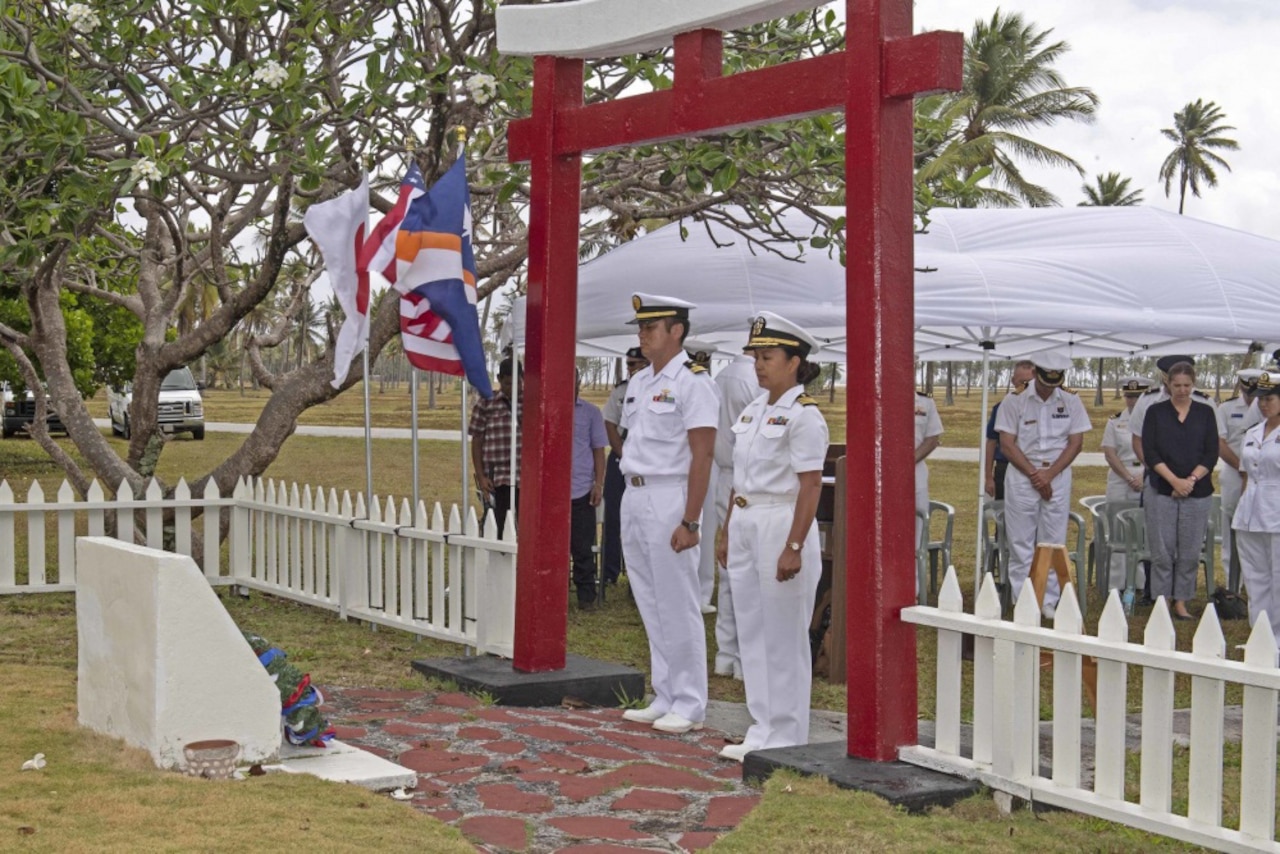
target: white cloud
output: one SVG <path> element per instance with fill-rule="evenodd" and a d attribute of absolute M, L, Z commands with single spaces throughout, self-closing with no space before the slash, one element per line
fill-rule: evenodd
<path fill-rule="evenodd" d="M 969 0 L 916 0 L 914 17 L 917 29 L 950 29 L 968 33 L 977 17 L 989 18 L 998 5 L 1006 13 L 1016 12 L 1073 48 L 1058 65 L 1069 85 L 1090 86 L 1102 99 L 1098 117 L 1092 125 L 1064 124 L 1036 132 L 1036 139 L 1073 156 L 1087 170 L 1085 180 L 1068 170 L 1027 167 L 1026 174 L 1054 191 L 1066 206 L 1082 200 L 1081 185 L 1099 173 L 1118 171 L 1143 190 L 1146 204 L 1169 210 L 1177 209 L 1177 186 L 1167 199 L 1157 173 L 1172 144 L 1159 131 L 1173 125 L 1173 113 L 1195 98 L 1215 101 L 1222 109 L 1242 150 L 1223 153 L 1233 171 L 1220 171 L 1218 187 L 1204 189 L 1201 199 L 1188 196 L 1186 214 L 1280 240 L 1280 217 L 1276 215 L 1280 179 L 1271 153 L 1280 137 L 1280 111 L 1272 107 L 1275 47 L 1280 40 L 1280 4 L 1269 0 L 1020 0 L 981 7 Z"/>

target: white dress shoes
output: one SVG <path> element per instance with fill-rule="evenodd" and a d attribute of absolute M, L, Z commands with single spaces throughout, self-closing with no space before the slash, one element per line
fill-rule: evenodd
<path fill-rule="evenodd" d="M 665 712 L 651 705 L 647 707 L 638 709 L 634 708 L 625 710 L 623 713 L 624 720 L 640 723 L 652 724 L 661 719 L 667 714 Z"/>
<path fill-rule="evenodd" d="M 691 721 L 677 714 L 669 712 L 654 721 L 653 728 L 659 731 L 674 734 L 681 734 L 702 729 L 704 723 Z"/>
<path fill-rule="evenodd" d="M 733 761 L 743 762 L 746 755 L 751 752 L 754 748 L 749 747 L 745 744 L 728 744 L 718 754 L 720 758 Z"/>

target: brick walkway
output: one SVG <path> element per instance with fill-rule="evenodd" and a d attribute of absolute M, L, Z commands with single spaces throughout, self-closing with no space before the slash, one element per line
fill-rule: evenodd
<path fill-rule="evenodd" d="M 717 758 L 726 735 L 709 729 L 680 736 L 660 735 L 646 725 L 622 721 L 620 709 L 486 707 L 468 694 L 325 688 L 325 709 L 340 738 L 417 771 L 420 779 L 411 805 L 461 829 L 483 851 L 563 852 L 690 851 L 704 848 L 732 829 L 758 802 L 761 794 L 741 783 L 741 765 Z"/>

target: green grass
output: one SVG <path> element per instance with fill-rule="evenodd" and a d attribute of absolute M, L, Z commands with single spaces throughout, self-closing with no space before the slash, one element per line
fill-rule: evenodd
<path fill-rule="evenodd" d="M 95 745 L 92 763 L 75 772 L 77 785 L 59 783 L 59 791 L 99 792 L 80 777 L 102 778 L 102 787 L 163 792 L 162 797 L 144 799 L 131 819 L 137 840 L 106 820 L 100 834 L 92 829 L 94 812 L 69 818 L 66 800 L 44 790 L 33 795 L 12 786 L 33 786 L 31 776 L 0 774 L 0 838 L 14 839 L 17 826 L 37 826 L 21 843 L 35 850 L 196 850 L 174 841 L 184 839 L 161 815 L 167 798 L 184 799 L 163 787 L 206 785 L 149 769 L 149 760 L 78 730 L 74 724 L 75 625 L 72 595 L 0 596 L 0 672 L 7 685 L 37 681 L 54 692 L 33 711 L 29 695 L 0 690 L 0 720 L 22 722 L 0 729 L 0 758 L 14 766 L 47 744 L 63 744 L 67 755 L 82 751 L 86 738 Z M 763 804 L 738 830 L 717 844 L 716 851 L 1006 850 L 1097 851 L 1182 850 L 1186 847 L 1071 813 L 998 815 L 984 795 L 926 817 L 907 816 L 875 798 L 836 790 L 823 782 L 780 777 L 768 784 Z M 219 593 L 237 624 L 271 639 L 320 684 L 398 688 L 423 686 L 407 665 L 414 658 L 456 654 L 456 647 L 336 618 L 330 613 L 257 594 L 245 598 Z M 569 611 L 567 637 L 570 652 L 648 669 L 648 646 L 638 613 L 620 585 L 597 612 Z M 362 441 L 293 436 L 265 475 L 287 482 L 360 493 L 365 479 Z M 972 605 L 977 469 L 973 463 L 931 462 L 931 496 L 957 506 L 953 556 L 967 601 Z M 218 810 L 206 815 L 178 810 L 195 829 L 238 814 L 237 831 L 266 833 L 250 844 L 219 836 L 219 849 L 260 850 L 276 838 L 258 824 L 278 818 L 260 802 L 281 795 L 257 785 L 243 788 L 247 803 L 217 801 Z M 180 437 L 167 445 L 158 470 L 167 480 L 200 475 L 237 448 L 243 437 L 209 432 L 203 443 Z M 0 474 L 21 498 L 37 479 L 51 497 L 63 478 L 29 439 L 0 442 Z M 425 501 L 456 502 L 460 488 L 460 445 L 447 442 L 422 442 L 420 490 Z M 381 495 L 407 496 L 412 488 L 407 441 L 374 441 L 375 489 Z M 975 446 L 982 417 L 976 392 L 949 408 L 940 404 L 947 446 Z M 925 718 L 932 715 L 936 658 L 934 633 L 922 630 L 917 636 L 919 705 Z M 267 396 L 217 392 L 207 395 L 209 420 L 250 420 Z M 397 804 L 390 820 L 381 811 L 384 800 L 364 798 L 353 803 L 379 803 L 369 820 L 401 832 L 400 813 L 408 813 L 419 850 L 447 850 L 454 837 L 422 844 L 421 824 L 435 825 Z M 363 423 L 358 390 L 303 418 L 302 423 Z M 375 425 L 407 425 L 407 390 L 374 396 Z M 844 711 L 848 699 L 844 684 L 814 682 L 813 707 Z M 459 415 L 457 398 L 440 395 L 440 408 L 423 414 L 422 427 L 456 428 Z M 1076 467 L 1073 497 L 1104 492 L 1104 468 Z M 742 702 L 742 683 L 712 675 L 710 685 L 712 698 Z M 1097 450 L 1104 420 L 1119 403 L 1095 410 L 1085 394 L 1096 428 L 1086 439 L 1086 450 Z M 828 412 L 835 442 L 843 437 L 843 391 Z M 1229 652 L 1247 636 L 1242 622 L 1224 623 Z M 1189 649 L 1194 624 L 1178 624 L 1178 648 Z M 1052 710 L 1051 680 L 1045 679 L 1040 709 L 1047 716 Z M 1141 679 L 1130 678 L 1130 707 L 1139 708 Z M 1085 621 L 1092 631 L 1101 609 L 1095 594 Z M 1179 705 L 1189 704 L 1189 679 L 1178 680 Z M 1228 776 L 1238 775 L 1238 750 L 1227 752 Z M 1145 618 L 1131 620 L 1131 639 L 1140 641 Z M 398 850 L 396 842 L 377 841 L 377 849 Z M 105 797 L 104 813 L 118 802 Z M 708 650 L 715 650 L 708 620 Z M 357 838 L 350 832 L 325 838 Z M 586 394 L 603 399 L 605 389 Z M 1228 703 L 1240 695 L 1228 688 Z"/>

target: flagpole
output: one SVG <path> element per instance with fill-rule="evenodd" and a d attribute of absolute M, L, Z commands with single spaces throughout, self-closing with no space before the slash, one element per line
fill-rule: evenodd
<path fill-rule="evenodd" d="M 366 504 L 368 513 L 372 514 L 373 492 L 373 477 L 371 435 L 370 394 L 369 390 L 370 380 L 370 365 L 367 341 L 363 350 L 363 393 L 366 475 Z"/>
<path fill-rule="evenodd" d="M 418 516 L 420 494 L 418 425 L 419 427 L 418 406 L 418 369 L 410 364 L 411 372 L 410 383 L 411 405 L 411 425 L 410 429 L 411 437 L 412 506 L 411 515 L 413 527 L 416 527 L 423 522 Z"/>

